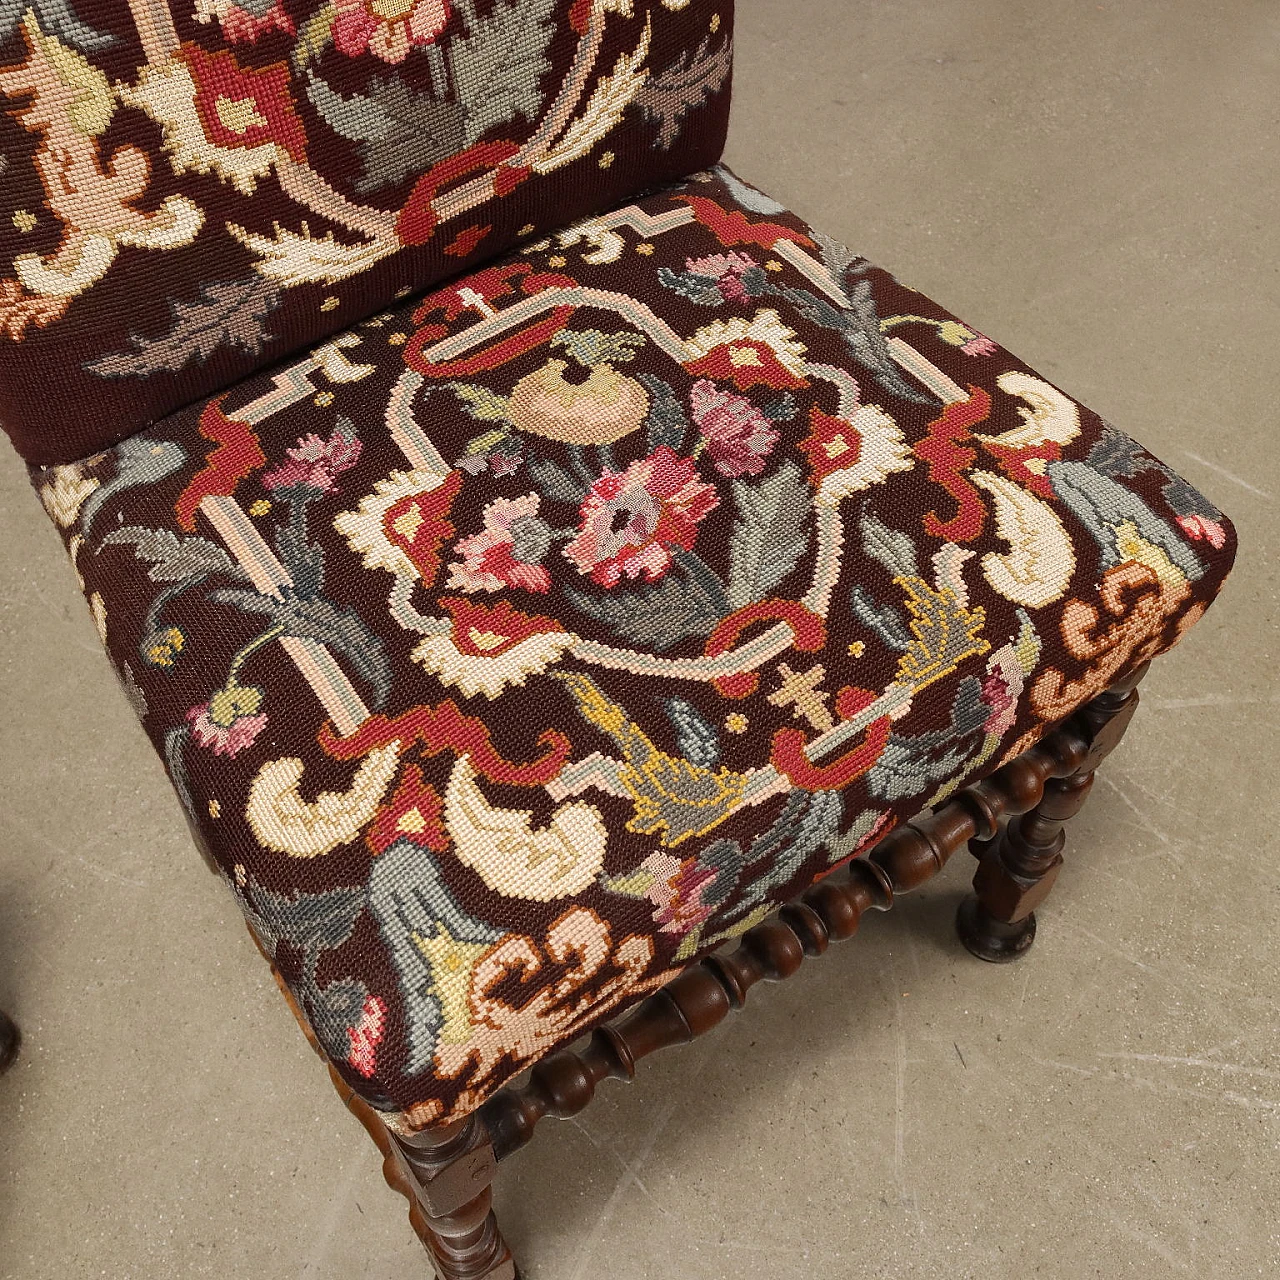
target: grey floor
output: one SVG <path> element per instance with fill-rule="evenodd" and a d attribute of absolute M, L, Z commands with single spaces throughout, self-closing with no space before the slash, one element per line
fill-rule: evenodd
<path fill-rule="evenodd" d="M 496 1201 L 530 1280 L 713 1280 L 717 1278 L 1275 1276 L 1280 1268 L 1280 881 L 1276 768 L 1280 334 L 1280 14 L 1274 0 L 859 0 L 742 0 L 737 106 L 730 160 L 747 176 L 1000 340 L 1180 468 L 1235 516 L 1245 550 L 1221 605 L 1150 678 L 1144 712 L 1074 830 L 1071 856 L 1030 957 L 1017 968 L 985 967 L 961 952 L 950 927 L 967 860 L 709 1039 L 646 1065 L 635 1087 L 610 1087 L 581 1121 L 549 1128 L 505 1169 Z M 160 768 L 115 686 L 68 566 L 11 453 L 0 453 L 0 998 L 26 1025 L 25 1056 L 0 1086 L 0 1275 L 24 1278 L 425 1278 L 427 1270 L 370 1144 L 341 1108 L 247 939 L 232 901 L 195 856 Z"/>

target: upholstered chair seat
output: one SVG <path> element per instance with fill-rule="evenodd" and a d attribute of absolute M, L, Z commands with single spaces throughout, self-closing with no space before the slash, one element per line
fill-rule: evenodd
<path fill-rule="evenodd" d="M 973 329 L 718 169 L 569 227 L 164 421 L 84 463 L 34 473 L 46 506 L 65 534 L 104 640 L 202 838 L 328 1057 L 359 1096 L 415 1128 L 466 1116 L 523 1068 L 625 1009 L 911 819 L 1011 760 L 1107 687 L 1174 644 L 1217 593 L 1235 553 L 1232 528 L 1214 506 L 1137 445 Z"/>

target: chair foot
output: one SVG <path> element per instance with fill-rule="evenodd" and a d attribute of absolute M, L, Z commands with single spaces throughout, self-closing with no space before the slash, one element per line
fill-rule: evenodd
<path fill-rule="evenodd" d="M 1137 687 L 1146 671 L 1145 666 L 1083 708 L 1072 721 L 1090 747 L 1083 760 L 1065 755 L 1038 795 L 1029 794 L 1026 803 L 1034 805 L 1009 821 L 1001 832 L 973 845 L 980 862 L 973 883 L 974 893 L 961 904 L 956 918 L 960 940 L 974 956 L 991 963 L 1007 963 L 1018 959 L 1030 949 L 1036 937 L 1035 910 L 1045 901 L 1062 868 L 1067 823 L 1080 812 L 1092 791 L 1096 769 L 1120 742 L 1138 706 Z"/>
<path fill-rule="evenodd" d="M 972 894 L 961 903 L 957 913 L 956 924 L 960 940 L 969 952 L 981 960 L 992 963 L 1009 963 L 1019 959 L 1032 947 L 1036 934 L 1036 920 L 1034 912 L 1015 924 L 1009 924 L 996 918 L 986 911 L 976 894 Z"/>
<path fill-rule="evenodd" d="M 491 1185 L 498 1165 L 490 1135 L 478 1114 L 440 1130 L 407 1136 L 390 1130 L 383 1116 L 360 1098 L 330 1064 L 329 1075 L 341 1099 L 370 1135 L 383 1157 L 383 1175 L 389 1186 L 408 1200 L 410 1223 L 429 1256 L 437 1280 L 519 1280 L 519 1273 L 493 1213 Z"/>
<path fill-rule="evenodd" d="M 499 1234 L 491 1213 L 489 1219 L 478 1232 L 464 1240 L 458 1238 L 446 1239 L 436 1236 L 427 1246 L 438 1280 L 520 1280 L 510 1252 Z"/>
<path fill-rule="evenodd" d="M 21 1037 L 18 1027 L 6 1014 L 0 1011 L 0 1073 L 4 1072 L 13 1062 L 17 1056 L 21 1041 Z"/>
<path fill-rule="evenodd" d="M 405 1185 L 397 1186 L 411 1201 L 411 1221 L 430 1256 L 439 1280 L 517 1280 L 513 1257 L 502 1236 L 492 1209 L 491 1184 L 497 1172 L 497 1160 L 489 1133 L 478 1114 L 467 1119 L 441 1130 L 409 1136 L 387 1132 L 398 1169 L 386 1172 L 400 1175 Z"/>

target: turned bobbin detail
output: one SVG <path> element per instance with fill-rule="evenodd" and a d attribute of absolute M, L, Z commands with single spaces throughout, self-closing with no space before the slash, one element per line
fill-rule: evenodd
<path fill-rule="evenodd" d="M 1045 901 L 1060 873 L 1066 839 L 1065 824 L 1081 811 L 1092 789 L 1097 768 L 1121 741 L 1138 707 L 1137 687 L 1148 669 L 1144 666 L 1082 709 L 1061 732 L 1044 741 L 1059 750 L 1039 801 L 1028 810 L 1016 805 L 1011 811 L 1017 816 L 998 837 L 973 842 L 980 863 L 973 882 L 974 893 L 963 901 L 957 915 L 957 929 L 966 948 L 981 959 L 998 964 L 1018 959 L 1033 945 L 1037 929 L 1035 910 Z M 1016 773 L 1037 748 L 1008 767 Z"/>
<path fill-rule="evenodd" d="M 491 1186 L 497 1167 L 494 1145 L 480 1113 L 452 1125 L 416 1133 L 393 1131 L 381 1115 L 361 1099 L 330 1063 L 328 1072 L 339 1097 L 370 1135 L 382 1155 L 384 1181 L 408 1200 L 411 1225 L 429 1255 L 439 1280 L 517 1280 L 516 1267 L 493 1213 Z M 271 972 L 312 1047 L 322 1059 L 327 1059 L 295 998 L 273 962 Z"/>

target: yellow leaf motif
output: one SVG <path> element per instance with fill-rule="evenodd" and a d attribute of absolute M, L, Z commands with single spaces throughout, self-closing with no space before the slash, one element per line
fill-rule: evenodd
<path fill-rule="evenodd" d="M 1152 570 L 1165 590 L 1172 594 L 1180 592 L 1188 586 L 1187 575 L 1173 563 L 1166 552 L 1143 537 L 1134 521 L 1124 520 L 1113 527 L 1117 551 L 1122 561 L 1135 561 Z"/>
<path fill-rule="evenodd" d="M 115 94 L 106 76 L 82 55 L 63 44 L 55 36 L 46 36 L 41 32 L 32 12 L 28 11 L 23 25 L 33 45 L 37 40 L 42 47 L 44 58 L 59 80 L 74 96 L 66 105 L 66 116 L 85 137 L 95 137 L 104 131 L 112 118 L 116 105 Z"/>
<path fill-rule="evenodd" d="M 433 990 L 441 1005 L 442 1023 L 439 1034 L 440 1042 L 448 1044 L 464 1044 L 470 1039 L 472 1028 L 468 997 L 472 975 L 476 964 L 492 944 L 460 942 L 449 931 L 445 923 L 437 922 L 434 936 L 416 931 L 412 934 L 412 942 L 430 966 Z"/>
<path fill-rule="evenodd" d="M 919 577 L 899 577 L 894 580 L 906 593 L 914 639 L 900 661 L 896 679 L 898 684 L 908 686 L 916 693 L 954 671 L 964 660 L 989 653 L 991 645 L 979 635 L 986 622 L 985 610 L 979 606 L 970 610 L 962 606 L 950 588 L 936 589 Z"/>
<path fill-rule="evenodd" d="M 610 736 L 623 752 L 627 762 L 618 770 L 618 777 L 634 801 L 634 811 L 626 829 L 639 834 L 660 836 L 663 847 L 675 847 L 690 838 L 707 834 L 730 816 L 743 800 L 747 778 L 724 767 L 713 771 L 659 751 L 621 707 L 610 701 L 590 677 L 574 673 L 555 673 L 570 689 L 584 718 Z"/>

